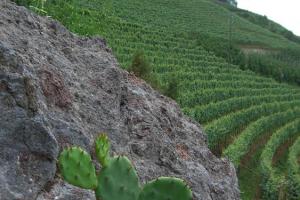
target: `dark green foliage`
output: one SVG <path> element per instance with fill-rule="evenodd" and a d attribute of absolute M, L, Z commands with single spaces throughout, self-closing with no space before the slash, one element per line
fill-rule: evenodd
<path fill-rule="evenodd" d="M 299 183 L 294 183 L 292 180 L 288 182 L 288 188 L 287 195 L 289 200 L 299 200 L 300 198 L 300 187 Z"/>
<path fill-rule="evenodd" d="M 129 72 L 133 72 L 136 76 L 141 78 L 145 80 L 149 80 L 151 76 L 152 70 L 152 68 L 150 64 L 146 59 L 145 55 L 144 55 L 143 51 L 137 51 L 133 57 L 132 63 L 130 67 L 128 69 Z"/>
<path fill-rule="evenodd" d="M 175 100 L 178 98 L 179 94 L 179 83 L 177 79 L 175 78 L 177 77 L 171 76 L 169 79 L 169 81 L 165 89 L 164 90 L 164 95 L 165 95 Z"/>
<path fill-rule="evenodd" d="M 133 57 L 132 64 L 129 66 L 128 71 L 133 73 L 138 77 L 144 80 L 149 84 L 155 89 L 159 91 L 163 92 L 162 86 L 160 85 L 159 81 L 153 72 L 152 66 L 151 65 L 146 58 L 146 57 L 143 51 L 140 50 L 136 52 Z"/>
<path fill-rule="evenodd" d="M 292 48 L 286 48 L 282 49 L 272 55 L 275 59 L 285 62 L 291 66 L 298 67 L 300 67 L 300 49 Z"/>
<path fill-rule="evenodd" d="M 249 54 L 247 60 L 246 64 L 246 68 L 251 69 L 251 70 L 267 76 L 275 78 L 277 81 L 282 82 L 287 82 L 296 84 L 300 85 L 300 62 L 298 66 L 293 63 L 286 60 L 284 60 L 288 57 L 283 58 L 285 59 L 280 59 L 280 54 Z"/>
<path fill-rule="evenodd" d="M 263 54 L 253 53 L 245 55 L 237 45 L 232 44 L 227 40 L 197 33 L 190 33 L 190 37 L 197 40 L 198 44 L 204 47 L 208 51 L 212 52 L 216 55 L 225 59 L 229 63 L 231 63 L 240 66 L 242 70 L 249 69 L 253 71 L 266 76 L 275 78 L 278 82 L 286 82 L 300 85 L 300 50 L 296 48 L 287 48 Z"/>
<path fill-rule="evenodd" d="M 32 3 L 35 1 L 31 0 L 14 0 L 14 2 L 15 2 L 19 5 L 23 6 L 27 6 L 32 5 Z"/>
<path fill-rule="evenodd" d="M 189 37 L 197 40 L 198 45 L 204 47 L 207 51 L 212 52 L 219 57 L 224 58 L 228 62 L 240 66 L 242 70 L 249 69 L 253 71 L 266 76 L 275 78 L 278 82 L 286 82 L 300 85 L 300 50 L 297 48 L 286 48 L 274 51 L 274 52 L 271 51 L 265 54 L 253 53 L 245 55 L 240 48 L 231 41 L 203 34 L 192 32 L 194 33 L 189 33 Z"/>
<path fill-rule="evenodd" d="M 300 165 L 299 161 L 300 155 L 300 137 L 298 137 L 296 141 L 294 143 L 289 149 L 288 159 L 287 161 L 288 175 L 287 173 L 288 181 L 288 199 L 291 200 L 299 200 L 300 198 Z"/>

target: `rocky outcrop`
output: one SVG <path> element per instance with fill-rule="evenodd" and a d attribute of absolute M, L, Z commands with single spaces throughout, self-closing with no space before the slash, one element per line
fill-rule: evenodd
<path fill-rule="evenodd" d="M 112 142 L 113 151 L 127 156 L 133 161 L 142 182 L 146 181 L 162 175 L 176 176 L 187 180 L 194 192 L 194 199 L 200 200 L 221 199 L 239 199 L 239 192 L 234 168 L 228 161 L 216 158 L 208 149 L 206 143 L 206 138 L 198 124 L 184 116 L 175 102 L 155 91 L 143 81 L 119 68 L 116 60 L 103 39 L 79 37 L 69 32 L 61 25 L 52 19 L 37 16 L 23 7 L 19 7 L 8 1 L 0 0 L 0 140 L 0 194 L 1 200 L 69 200 L 94 199 L 92 192 L 69 185 L 61 180 L 56 165 L 56 159 L 60 150 L 69 145 L 78 145 L 92 153 L 94 139 L 100 131 L 107 133 Z"/>

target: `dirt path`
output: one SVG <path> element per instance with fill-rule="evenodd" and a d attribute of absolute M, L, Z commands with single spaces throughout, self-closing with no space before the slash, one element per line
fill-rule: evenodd
<path fill-rule="evenodd" d="M 286 142 L 281 145 L 280 146 L 276 151 L 273 157 L 272 161 L 272 165 L 275 166 L 276 166 L 276 165 L 280 159 L 286 152 L 289 148 L 294 142 L 299 135 L 297 135 L 293 137 L 288 139 Z"/>
<path fill-rule="evenodd" d="M 241 45 L 239 46 L 241 49 L 246 55 L 255 53 L 259 54 L 263 54 L 272 53 L 276 52 L 277 50 L 272 49 L 268 49 L 257 45 Z"/>
<path fill-rule="evenodd" d="M 269 132 L 262 134 L 262 136 L 257 138 L 252 144 L 247 154 L 242 158 L 240 166 L 243 166 L 240 168 L 244 168 L 239 172 L 238 176 L 240 177 L 244 175 L 242 174 L 248 172 L 242 172 L 247 170 L 251 171 L 251 173 L 250 178 L 252 175 L 252 179 L 246 180 L 245 183 L 241 183 L 239 184 L 250 185 L 248 186 L 247 197 L 244 199 L 251 200 L 260 200 L 262 191 L 260 186 L 261 180 L 260 167 L 259 169 L 260 156 L 263 150 L 263 148 L 276 129 L 275 127 L 273 130 L 269 130 Z"/>

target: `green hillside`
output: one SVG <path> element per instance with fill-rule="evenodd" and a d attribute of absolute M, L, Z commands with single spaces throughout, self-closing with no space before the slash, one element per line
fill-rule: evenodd
<path fill-rule="evenodd" d="M 30 8 L 59 20 L 71 30 L 76 33 L 83 35 L 99 35 L 106 39 L 123 68 L 128 68 L 131 64 L 133 56 L 137 51 L 143 51 L 153 68 L 153 73 L 161 86 L 166 86 L 170 80 L 175 79 L 178 83 L 178 95 L 176 99 L 186 114 L 190 116 L 202 124 L 207 135 L 209 146 L 216 155 L 228 157 L 236 166 L 240 181 L 241 195 L 243 199 L 252 199 L 256 198 L 275 199 L 283 195 L 292 199 L 300 198 L 299 194 L 296 188 L 300 187 L 299 174 L 299 164 L 295 159 L 299 158 L 300 116 L 300 90 L 299 86 L 280 83 L 273 79 L 258 75 L 254 72 L 244 67 L 229 63 L 227 57 L 217 56 L 219 51 L 208 51 L 211 43 L 204 44 L 198 39 L 208 37 L 213 41 L 227 40 L 230 36 L 228 26 L 232 15 L 235 29 L 232 35 L 232 43 L 240 45 L 257 46 L 261 48 L 274 50 L 287 49 L 298 49 L 299 45 L 278 34 L 274 33 L 239 16 L 213 1 L 201 0 L 154 0 L 150 1 L 142 0 L 67 0 L 48 0 L 45 5 L 37 4 L 32 1 L 17 0 L 21 4 L 32 5 L 40 9 Z M 272 56 L 262 54 L 263 59 L 273 59 Z M 295 74 L 299 67 L 290 73 Z M 283 168 L 281 163 L 288 163 Z"/>
<path fill-rule="evenodd" d="M 210 1 L 204 0 L 168 0 L 164 1 L 158 0 L 149 1 L 145 0 L 119 0 L 117 1 L 113 1 L 114 14 L 122 19 L 132 23 L 138 23 L 154 29 L 164 29 L 168 32 L 175 33 L 173 34 L 182 32 L 187 33 L 202 33 L 211 34 L 217 37 L 228 39 L 228 29 L 229 17 L 232 13 Z M 294 46 L 294 44 L 282 37 L 262 28 L 232 14 L 235 31 L 233 34 L 233 40 L 241 43 L 264 44 L 265 46 L 278 47 Z"/>
<path fill-rule="evenodd" d="M 268 19 L 267 16 L 262 16 L 258 14 L 253 13 L 249 11 L 241 9 L 231 6 L 224 4 L 225 7 L 231 11 L 234 12 L 241 17 L 246 19 L 251 22 L 262 27 L 274 33 L 281 35 L 289 40 L 294 42 L 300 44 L 300 37 L 295 35 L 292 31 L 289 30 L 277 23 L 273 21 Z"/>

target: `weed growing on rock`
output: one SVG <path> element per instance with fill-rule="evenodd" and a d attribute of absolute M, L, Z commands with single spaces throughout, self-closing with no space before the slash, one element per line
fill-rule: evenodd
<path fill-rule="evenodd" d="M 47 13 L 45 9 L 45 2 L 46 4 L 47 0 L 13 0 L 19 5 L 21 5 L 29 7 L 31 9 L 41 15 L 46 15 Z"/>

